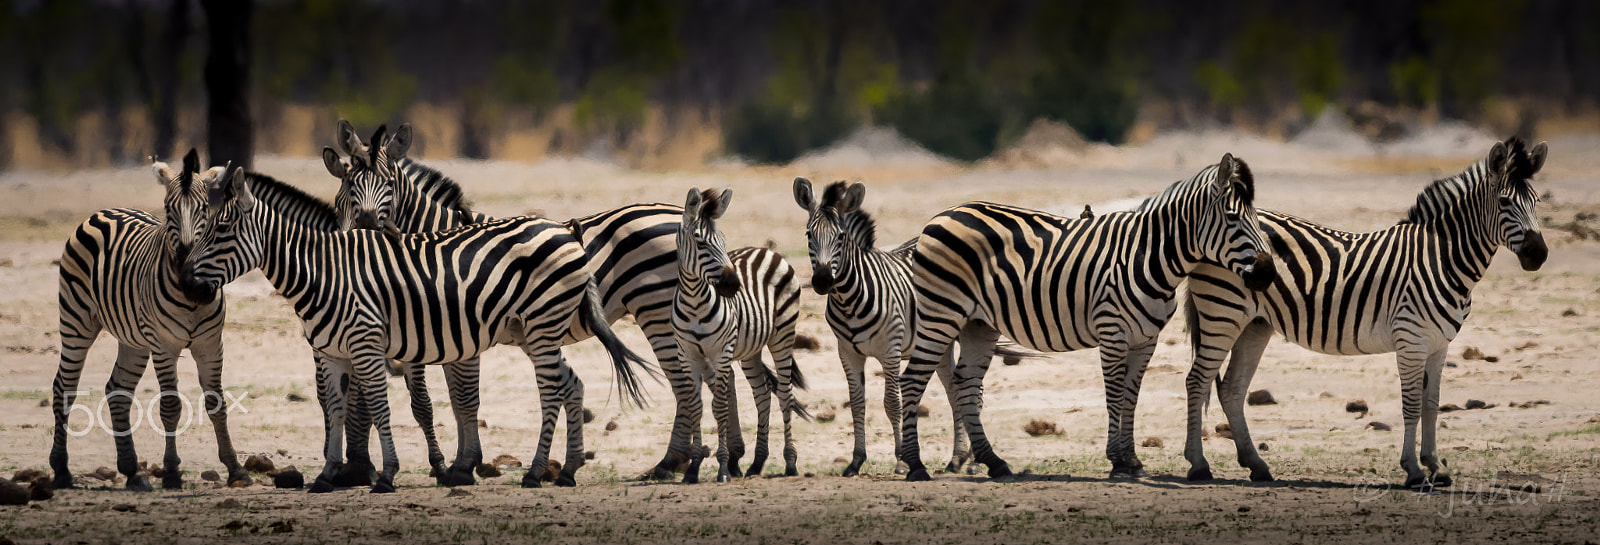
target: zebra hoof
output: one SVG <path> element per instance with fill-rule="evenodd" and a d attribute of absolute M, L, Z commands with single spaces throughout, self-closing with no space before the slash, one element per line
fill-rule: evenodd
<path fill-rule="evenodd" d="M 1425 476 L 1419 474 L 1408 478 L 1405 482 L 1405 486 L 1410 489 L 1417 490 L 1422 490 L 1424 491 L 1431 486 Z"/>
<path fill-rule="evenodd" d="M 698 474 L 685 473 L 685 474 L 682 480 L 682 484 L 699 484 L 699 478 Z"/>
<path fill-rule="evenodd" d="M 253 481 L 247 472 L 241 469 L 237 474 L 230 473 L 228 481 L 230 487 L 247 487 L 253 484 Z"/>
<path fill-rule="evenodd" d="M 338 487 L 349 487 L 366 486 L 374 484 L 374 477 L 376 470 L 372 464 L 355 462 L 348 462 L 343 464 L 340 470 L 332 479 L 332 484 Z"/>
<path fill-rule="evenodd" d="M 675 473 L 672 467 L 666 467 L 657 465 L 644 475 L 645 480 L 664 481 L 669 481 L 675 478 Z"/>
<path fill-rule="evenodd" d="M 566 475 L 559 475 L 554 481 L 554 485 L 558 487 L 575 487 L 576 484 L 574 476 Z"/>
<path fill-rule="evenodd" d="M 734 463 L 730 463 L 726 471 L 728 475 L 733 478 L 739 478 L 743 476 L 743 474 L 735 461 Z M 753 475 L 759 475 L 759 468 L 753 468 Z"/>
<path fill-rule="evenodd" d="M 841 472 L 841 477 L 854 477 L 859 475 L 859 471 L 860 463 L 853 462 L 844 468 Z"/>
<path fill-rule="evenodd" d="M 163 478 L 163 489 L 170 490 L 181 490 L 183 487 L 183 481 L 180 473 L 173 471 L 169 471 Z"/>
<path fill-rule="evenodd" d="M 1137 469 L 1124 466 L 1119 467 L 1114 467 L 1110 473 L 1110 478 L 1115 479 L 1134 479 L 1138 477 L 1136 474 Z"/>
<path fill-rule="evenodd" d="M 1190 470 L 1187 476 L 1187 480 L 1192 481 L 1209 481 L 1214 479 L 1214 476 L 1209 468 L 1195 468 Z"/>
<path fill-rule="evenodd" d="M 908 472 L 905 479 L 910 482 L 932 481 L 931 477 L 928 473 L 925 468 L 917 468 Z"/>
<path fill-rule="evenodd" d="M 906 474 L 909 470 L 909 466 L 902 461 L 897 463 L 894 469 L 894 474 L 898 475 L 902 475 Z M 947 466 L 946 471 L 947 473 L 949 470 Z"/>
<path fill-rule="evenodd" d="M 386 479 L 380 479 L 370 490 L 371 493 L 378 494 L 392 493 L 396 491 L 395 486 L 391 482 Z"/>
<path fill-rule="evenodd" d="M 1254 482 L 1271 482 L 1275 480 L 1271 474 L 1269 469 L 1251 470 L 1250 480 Z"/>
<path fill-rule="evenodd" d="M 542 484 L 540 480 L 540 476 L 531 471 L 526 473 L 520 485 L 524 488 L 542 488 Z"/>
<path fill-rule="evenodd" d="M 52 487 L 57 490 L 76 488 L 74 484 L 72 476 L 69 474 L 62 473 L 56 475 L 53 481 Z"/>
<path fill-rule="evenodd" d="M 334 484 L 327 477 L 319 476 L 308 489 L 308 493 L 317 494 L 334 492 L 335 488 Z"/>
<path fill-rule="evenodd" d="M 135 492 L 152 492 L 153 488 L 148 479 L 141 475 L 135 475 L 129 477 L 125 486 L 127 490 Z"/>
<path fill-rule="evenodd" d="M 471 468 L 457 468 L 452 466 L 439 476 L 440 485 L 448 487 L 465 486 L 476 485 L 475 477 Z"/>
<path fill-rule="evenodd" d="M 785 476 L 792 477 L 799 476 L 800 474 L 795 466 L 791 464 L 786 466 L 785 472 Z"/>
<path fill-rule="evenodd" d="M 1012 476 L 1013 472 L 1009 468 L 1008 464 L 1003 462 L 991 467 L 988 471 L 988 476 L 992 479 L 998 479 Z"/>
<path fill-rule="evenodd" d="M 1447 488 L 1452 486 L 1453 482 L 1452 478 L 1448 475 L 1440 475 L 1436 474 L 1432 480 L 1432 486 L 1435 488 Z"/>
<path fill-rule="evenodd" d="M 717 478 L 717 482 L 722 483 L 726 483 L 731 481 L 731 476 L 727 473 L 723 472 L 718 474 Z"/>

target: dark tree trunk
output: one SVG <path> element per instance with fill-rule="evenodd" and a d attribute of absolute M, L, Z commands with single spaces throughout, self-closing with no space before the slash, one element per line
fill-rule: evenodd
<path fill-rule="evenodd" d="M 209 39 L 209 50 L 204 69 L 204 76 L 208 100 L 207 121 L 209 160 L 212 165 L 221 165 L 231 161 L 233 165 L 249 168 L 253 161 L 253 127 L 248 97 L 249 83 L 250 40 L 248 35 L 252 4 L 245 0 L 200 0 L 206 14 Z"/>
<path fill-rule="evenodd" d="M 166 20 L 166 25 L 160 39 L 159 52 L 154 62 L 154 96 L 151 101 L 153 108 L 153 123 L 155 127 L 155 143 L 152 151 L 156 156 L 164 158 L 172 156 L 176 135 L 178 72 L 178 61 L 185 47 L 189 32 L 189 0 L 172 0 Z"/>

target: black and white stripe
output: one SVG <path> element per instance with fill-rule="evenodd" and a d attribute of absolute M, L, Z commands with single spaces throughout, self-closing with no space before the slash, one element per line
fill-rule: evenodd
<path fill-rule="evenodd" d="M 798 475 L 796 451 L 791 430 L 791 416 L 810 417 L 794 397 L 793 388 L 807 388 L 792 353 L 799 312 L 799 288 L 792 268 L 775 252 L 761 248 L 743 248 L 728 252 L 716 223 L 730 204 L 733 190 L 689 190 L 677 238 L 678 252 L 677 292 L 673 304 L 672 321 L 681 355 L 696 384 L 689 403 L 688 423 L 693 430 L 692 454 L 684 482 L 697 482 L 701 457 L 699 426 L 702 410 L 698 384 L 705 383 L 710 387 L 719 438 L 717 454 L 719 483 L 741 475 L 737 465 L 744 446 L 738 421 L 731 362 L 740 361 L 755 397 L 758 413 L 757 443 L 748 475 L 759 475 L 767 457 L 768 427 L 771 393 L 774 389 L 783 415 L 785 475 Z M 760 357 L 763 346 L 772 354 L 775 369 L 769 369 Z"/>
<path fill-rule="evenodd" d="M 1000 333 L 1029 348 L 1058 353 L 1100 346 L 1109 417 L 1107 452 L 1113 475 L 1140 475 L 1143 468 L 1133 450 L 1133 417 L 1139 386 L 1158 333 L 1176 309 L 1176 291 L 1185 274 L 1203 259 L 1221 263 L 1245 277 L 1253 288 L 1266 287 L 1274 271 L 1254 216 L 1252 177 L 1246 164 L 1226 154 L 1218 165 L 1207 167 L 1190 179 L 1177 182 L 1133 211 L 1100 215 L 1092 219 L 1069 219 L 1031 210 L 984 202 L 960 205 L 940 213 L 924 227 L 913 257 L 913 281 L 918 294 L 915 347 L 901 381 L 903 431 L 899 453 L 910 466 L 909 480 L 930 479 L 919 455 L 916 412 L 928 380 L 941 357 L 959 337 L 961 348 L 955 371 L 962 411 L 976 460 L 987 465 L 992 478 L 1011 474 L 1008 465 L 993 452 L 978 418 L 983 379 Z"/>
<path fill-rule="evenodd" d="M 582 384 L 562 362 L 560 347 L 576 314 L 593 324 L 635 400 L 639 397 L 630 362 L 641 362 L 605 327 L 581 244 L 567 226 L 539 218 L 503 219 L 436 234 L 406 235 L 361 230 L 337 234 L 312 230 L 257 202 L 245 177 L 235 174 L 212 192 L 211 226 L 189 257 L 192 282 L 215 289 L 257 267 L 298 312 L 311 345 L 319 354 L 324 385 L 339 385 L 353 372 L 354 391 L 367 405 L 377 425 L 384 463 L 373 492 L 391 492 L 398 463 L 390 430 L 384 375 L 389 358 L 423 365 L 469 360 L 496 343 L 518 344 L 535 364 L 542 407 L 540 446 L 531 467 L 545 466 L 557 416 L 565 408 L 569 433 L 567 459 L 556 484 L 572 485 L 575 471 L 582 466 Z M 339 450 L 346 409 L 342 390 L 328 386 L 327 463 L 312 491 L 329 491 L 342 462 Z M 537 470 L 524 476 L 523 486 L 539 486 Z"/>
<path fill-rule="evenodd" d="M 1471 291 L 1502 244 L 1515 252 L 1525 270 L 1538 270 L 1547 255 L 1536 212 L 1537 196 L 1529 180 L 1543 165 L 1548 148 L 1542 143 L 1528 151 L 1519 139 L 1496 144 L 1487 157 L 1455 176 L 1433 182 L 1420 194 L 1405 220 L 1390 228 L 1370 233 L 1347 233 L 1282 213 L 1259 210 L 1259 224 L 1271 241 L 1277 260 L 1278 277 L 1266 291 L 1252 292 L 1230 270 L 1212 265 L 1197 266 L 1191 275 L 1187 311 L 1195 362 L 1188 376 L 1188 439 L 1184 454 L 1191 464 L 1190 479 L 1210 479 L 1212 475 L 1200 442 L 1203 408 L 1224 359 L 1232 354 L 1225 379 L 1220 381 L 1218 397 L 1231 425 L 1241 466 L 1251 469 L 1251 480 L 1271 480 L 1271 473 L 1252 443 L 1242 410 L 1251 379 L 1274 330 L 1295 344 L 1321 353 L 1341 355 L 1396 353 L 1405 426 L 1401 462 L 1409 486 L 1449 486 L 1449 473 L 1435 452 L 1435 430 L 1442 370 L 1449 343 L 1460 330 L 1471 309 Z M 1419 418 L 1421 423 L 1421 466 L 1415 448 Z"/>
<path fill-rule="evenodd" d="M 60 261 L 59 295 L 61 358 L 52 389 L 55 424 L 50 460 L 56 489 L 73 487 L 66 448 L 71 417 L 87 352 L 102 331 L 117 339 L 119 353 L 105 389 L 117 451 L 118 471 L 125 475 L 129 490 L 149 491 L 152 487 L 140 469 L 133 442 L 130 415 L 134 390 L 152 358 L 161 391 L 159 402 L 165 446 L 163 488 L 178 489 L 182 486 L 180 463 L 175 444 L 183 405 L 177 386 L 177 359 L 186 348 L 196 362 L 207 413 L 215 429 L 219 458 L 229 471 L 229 483 L 250 483 L 231 444 L 221 383 L 222 345 L 225 305 L 218 289 L 185 281 L 181 267 L 208 225 L 206 184 L 224 172 L 222 167 L 201 171 L 197 152 L 190 149 L 179 172 L 158 161 L 152 167 L 166 191 L 164 200 L 165 218 L 159 220 L 142 211 L 129 209 L 102 210 L 81 224 L 67 242 Z"/>

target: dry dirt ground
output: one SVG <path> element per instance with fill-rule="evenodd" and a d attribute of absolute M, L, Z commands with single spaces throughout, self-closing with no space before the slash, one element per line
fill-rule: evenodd
<path fill-rule="evenodd" d="M 1106 420 L 1096 352 L 1065 353 L 992 371 L 984 415 L 995 446 L 1024 475 L 1001 482 L 968 475 L 936 475 L 932 483 L 906 483 L 890 473 L 892 445 L 881 409 L 881 378 L 869 377 L 870 477 L 838 477 L 851 443 L 845 385 L 818 296 L 806 291 L 801 332 L 820 338 L 822 349 L 798 357 L 813 387 L 800 395 L 814 412 L 835 411 L 837 420 L 797 425 L 802 476 L 689 486 L 636 480 L 663 452 L 673 405 L 665 385 L 651 384 L 652 408 L 624 409 L 615 397 L 602 350 L 590 341 L 571 348 L 568 356 L 586 382 L 596 419 L 586 430 L 587 447 L 597 452 L 572 489 L 520 490 L 521 469 L 468 488 L 470 495 L 449 497 L 426 476 L 423 442 L 398 381 L 389 390 L 402 466 L 398 494 L 375 496 L 362 489 L 315 495 L 263 485 L 231 490 L 198 478 L 203 470 L 220 470 L 210 426 L 202 419 L 179 438 L 187 487 L 141 495 L 86 476 L 50 501 L 0 508 L 0 537 L 18 542 L 332 542 L 864 543 L 1185 542 L 1593 542 L 1600 510 L 1600 380 L 1594 365 L 1600 327 L 1600 245 L 1547 226 L 1552 256 L 1542 272 L 1524 273 L 1502 254 L 1476 291 L 1475 312 L 1452 348 L 1442 402 L 1487 401 L 1494 408 L 1446 413 L 1441 419 L 1439 448 L 1457 474 L 1454 491 L 1427 495 L 1397 489 L 1400 432 L 1369 430 L 1370 421 L 1401 427 L 1397 372 L 1391 356 L 1331 357 L 1274 341 L 1253 386 L 1273 392 L 1278 404 L 1248 408 L 1255 434 L 1279 482 L 1251 483 L 1236 465 L 1230 442 L 1213 436 L 1204 443 L 1219 480 L 1193 484 L 1183 480 L 1183 382 L 1190 356 L 1181 316 L 1166 328 L 1144 385 L 1136 436 L 1166 444 L 1139 449 L 1152 476 L 1138 481 L 1108 481 L 1103 451 Z M 431 161 L 466 185 L 481 210 L 498 215 L 541 213 L 563 219 L 637 201 L 680 202 L 689 186 L 733 185 L 737 194 L 724 224 L 731 245 L 775 244 L 807 276 L 802 214 L 789 196 L 792 175 L 863 180 L 885 245 L 914 236 L 924 220 L 945 207 L 978 197 L 1075 215 L 1086 202 L 1103 211 L 1125 206 L 1214 160 L 1211 146 L 1201 151 L 1145 150 L 1067 168 L 1025 169 L 919 164 L 895 169 L 848 163 L 788 169 L 715 168 L 699 172 L 636 172 L 571 159 L 532 164 Z M 46 467 L 51 417 L 44 401 L 57 365 L 55 260 L 70 229 L 95 209 L 122 206 L 159 210 L 160 191 L 146 168 L 60 174 L 22 173 L 0 175 L 0 472 Z M 312 397 L 312 367 L 294 315 L 258 274 L 228 287 L 227 386 L 241 401 L 230 419 L 237 448 L 313 474 L 321 467 L 322 418 Z M 1258 204 L 1350 230 L 1371 230 L 1394 223 L 1433 175 L 1456 172 L 1485 151 L 1474 147 L 1453 158 L 1295 156 L 1274 148 L 1238 152 L 1257 166 Z M 521 353 L 503 346 L 485 355 L 483 440 L 488 454 L 531 458 L 537 439 L 532 372 Z M 1558 140 L 1536 187 L 1551 194 L 1540 212 L 1557 224 L 1600 208 L 1594 137 Z M 936 387 L 927 398 L 923 451 L 931 467 L 942 467 L 949 451 L 949 408 Z M 260 170 L 328 196 L 336 185 L 313 159 L 265 158 Z M 98 429 L 70 442 L 75 473 L 115 465 L 112 438 Z M 104 336 L 89 357 L 83 384 L 96 404 L 116 350 Z M 141 458 L 159 463 L 162 438 L 146 424 L 135 435 Z M 1033 418 L 1053 421 L 1063 434 L 1031 438 L 1022 427 Z M 446 405 L 436 409 L 447 453 L 456 437 Z M 193 369 L 185 357 L 181 390 L 192 400 L 199 394 Z M 618 327 L 631 347 L 648 352 L 638 329 L 625 322 Z M 1365 417 L 1348 414 L 1344 405 L 1359 398 L 1371 406 Z M 440 371 L 433 369 L 433 400 L 447 400 Z M 145 377 L 138 400 L 154 399 L 154 378 Z M 1205 416 L 1208 427 L 1224 419 L 1214 403 Z M 1468 346 L 1498 361 L 1464 359 Z M 95 426 L 95 420 L 79 413 L 73 427 Z"/>

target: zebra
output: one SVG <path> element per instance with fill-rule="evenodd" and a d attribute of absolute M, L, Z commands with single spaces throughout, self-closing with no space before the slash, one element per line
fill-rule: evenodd
<path fill-rule="evenodd" d="M 819 201 L 809 180 L 797 176 L 792 184 L 796 203 L 808 213 L 806 232 L 813 273 L 811 284 L 817 294 L 827 296 L 826 318 L 837 339 L 840 360 L 847 377 L 855 443 L 851 461 L 842 471 L 841 476 L 856 476 L 866 459 L 866 411 L 864 368 L 867 357 L 878 359 L 885 377 L 884 408 L 897 443 L 900 431 L 899 362 L 909 355 L 915 302 L 910 261 L 916 238 L 889 250 L 876 249 L 876 222 L 861 208 L 866 189 L 864 184 L 839 181 L 826 186 Z M 942 356 L 937 372 L 951 403 L 953 423 L 953 450 L 946 472 L 958 471 L 970 455 L 952 385 L 951 354 Z M 1008 358 L 1033 357 L 1002 346 L 996 349 Z M 905 471 L 904 462 L 896 467 L 898 474 Z"/>
<path fill-rule="evenodd" d="M 610 354 L 623 395 L 642 405 L 642 395 L 632 365 L 645 363 L 625 347 L 605 324 L 582 246 L 566 225 L 539 218 L 508 218 L 429 235 L 406 235 L 362 230 L 342 233 L 314 231 L 255 201 L 251 185 L 271 180 L 248 180 L 236 170 L 209 192 L 211 221 L 184 265 L 185 282 L 215 290 L 248 271 L 259 268 L 301 317 L 308 341 L 320 355 L 318 382 L 327 398 L 325 466 L 310 490 L 327 492 L 342 464 L 339 450 L 346 409 L 341 383 L 353 372 L 357 401 L 365 403 L 377 425 L 384 466 L 371 492 L 393 492 L 398 463 L 390 430 L 383 368 L 390 358 L 420 365 L 467 360 L 498 343 L 517 344 L 534 363 L 542 408 L 540 444 L 531 467 L 544 467 L 558 414 L 566 409 L 568 432 L 567 459 L 555 484 L 570 487 L 584 460 L 582 441 L 582 383 L 563 362 L 560 347 L 575 314 L 588 322 Z M 538 471 L 524 475 L 523 487 L 540 487 Z M 372 162 L 381 166 L 387 161 L 378 150 Z"/>
<path fill-rule="evenodd" d="M 165 218 L 160 220 L 143 211 L 128 209 L 104 209 L 85 220 L 67 241 L 59 264 L 60 362 L 52 387 L 52 407 L 55 423 L 50 461 L 54 488 L 73 488 L 66 445 L 70 432 L 69 419 L 76 406 L 77 388 L 88 351 L 102 330 L 118 340 L 118 357 L 105 389 L 116 447 L 118 471 L 126 476 L 126 489 L 149 492 L 153 488 L 138 464 L 130 420 L 133 392 L 152 358 L 161 392 L 158 396 L 165 443 L 163 489 L 182 489 L 182 478 L 176 440 L 184 400 L 177 390 L 177 359 L 186 348 L 196 363 L 206 411 L 214 427 L 220 460 L 228 470 L 228 483 L 248 485 L 252 480 L 239 462 L 230 437 L 221 383 L 225 305 L 220 291 L 185 280 L 185 262 L 200 235 L 207 229 L 206 184 L 223 173 L 223 166 L 202 171 L 196 149 L 190 149 L 177 172 L 164 162 L 153 161 L 152 169 L 165 190 Z"/>
<path fill-rule="evenodd" d="M 810 416 L 793 395 L 793 388 L 806 389 L 806 383 L 792 355 L 799 310 L 799 288 L 792 268 L 774 251 L 763 248 L 743 248 L 725 252 L 725 240 L 716 223 L 731 203 L 732 188 L 718 191 L 691 189 L 686 198 L 678 235 L 677 290 L 673 301 L 672 322 L 682 357 L 697 383 L 704 382 L 710 387 L 719 438 L 717 480 L 723 483 L 740 474 L 736 465 L 743 449 L 732 380 L 731 361 L 740 361 L 755 398 L 758 411 L 757 443 L 748 475 L 759 475 L 767 457 L 767 427 L 771 396 L 769 388 L 775 389 L 783 417 L 785 476 L 797 476 L 797 454 L 791 428 L 791 415 L 810 420 Z M 701 461 L 699 433 L 694 433 L 692 455 L 684 481 L 696 482 Z M 698 387 L 690 402 L 692 422 L 699 422 L 701 405 Z M 760 357 L 763 346 L 773 355 L 775 371 L 767 367 Z"/>
<path fill-rule="evenodd" d="M 1517 255 L 1523 270 L 1539 270 L 1548 254 L 1535 213 L 1538 198 L 1529 180 L 1542 168 L 1549 148 L 1542 142 L 1528 151 L 1520 138 L 1494 145 L 1487 157 L 1454 176 L 1432 182 L 1419 195 L 1405 218 L 1393 227 L 1370 233 L 1347 233 L 1279 212 L 1258 210 L 1260 224 L 1278 257 L 1277 279 L 1269 289 L 1256 293 L 1242 288 L 1240 279 L 1224 268 L 1203 263 L 1192 272 L 1185 311 L 1195 358 L 1187 378 L 1188 428 L 1185 456 L 1190 463 L 1189 480 L 1207 480 L 1213 478 L 1200 441 L 1203 408 L 1213 379 L 1219 379 L 1218 396 L 1232 428 L 1240 466 L 1250 469 L 1252 481 L 1272 480 L 1270 470 L 1253 445 L 1243 413 L 1246 393 L 1263 351 L 1276 330 L 1289 341 L 1317 352 L 1342 355 L 1395 353 L 1400 377 L 1405 432 L 1400 466 L 1407 472 L 1407 487 L 1450 486 L 1449 470 L 1435 452 L 1435 429 L 1442 369 L 1449 344 L 1460 330 L 1471 309 L 1471 293 L 1498 248 L 1505 245 Z M 1414 449 L 1419 417 L 1421 422 L 1421 464 L 1428 468 L 1424 475 Z M 1219 369 L 1231 352 L 1226 378 L 1219 378 Z"/>
<path fill-rule="evenodd" d="M 923 229 L 913 257 L 913 282 L 917 290 L 916 339 L 910 363 L 901 376 L 902 412 L 901 458 L 909 464 L 908 480 L 929 480 L 919 455 L 916 410 L 938 359 L 959 336 L 962 352 L 954 371 L 975 459 L 987 465 L 991 478 L 1011 475 L 1010 467 L 992 451 L 979 420 L 982 381 L 997 337 L 1002 334 L 1031 349 L 1058 352 L 1100 346 L 1109 418 L 1107 456 L 1112 463 L 1112 476 L 1141 476 L 1144 470 L 1133 450 L 1132 426 L 1139 385 L 1160 329 L 1175 311 L 1176 290 L 1184 275 L 1203 258 L 1218 262 L 1242 276 L 1250 289 L 1266 288 L 1276 273 L 1253 212 L 1254 180 L 1246 163 L 1227 154 L 1186 181 L 1181 179 L 1131 212 L 1116 212 L 1089 219 L 1069 219 L 1022 208 L 984 202 L 966 203 L 937 214 Z"/>
<path fill-rule="evenodd" d="M 671 305 L 677 286 L 677 235 L 683 211 L 679 204 L 639 203 L 569 220 L 576 227 L 595 268 L 595 279 L 602 294 L 607 320 L 612 322 L 631 313 L 651 344 L 660 369 L 669 381 L 677 405 L 667 453 L 645 476 L 652 479 L 672 479 L 676 468 L 690 460 L 692 431 L 699 428 L 698 417 L 690 418 L 690 398 L 699 388 L 681 362 L 671 320 Z M 383 146 L 397 167 L 398 177 L 347 177 L 344 164 L 349 160 L 328 149 L 322 153 L 328 171 L 343 180 L 334 204 L 343 224 L 363 223 L 369 227 L 388 225 L 403 232 L 424 232 L 455 226 L 444 220 L 482 222 L 485 217 L 469 209 L 459 185 L 445 175 L 406 156 L 411 138 L 411 127 L 402 124 L 393 135 L 394 145 Z M 336 139 L 345 155 L 366 147 L 343 120 Z M 590 336 L 584 324 L 575 324 L 566 342 L 577 342 Z M 357 434 L 352 427 L 352 445 L 364 445 L 365 430 Z"/>

